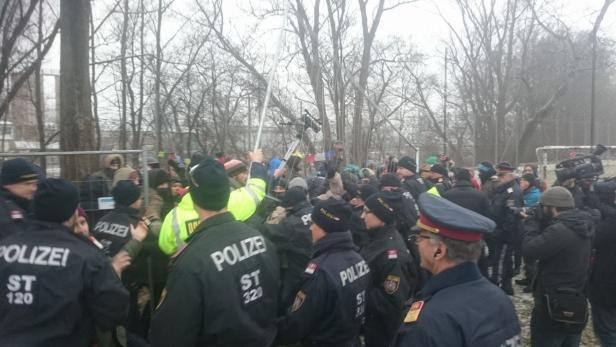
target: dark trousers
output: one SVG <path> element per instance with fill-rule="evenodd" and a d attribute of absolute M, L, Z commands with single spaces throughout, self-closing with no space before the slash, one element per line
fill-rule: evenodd
<path fill-rule="evenodd" d="M 593 328 L 603 347 L 616 347 L 616 308 L 607 308 L 593 304 L 592 308 Z"/>
<path fill-rule="evenodd" d="M 581 333 L 574 333 L 552 329 L 553 325 L 558 324 L 554 322 L 546 322 L 545 312 L 540 312 L 541 309 L 536 306 L 532 310 L 530 329 L 531 327 L 531 347 L 579 347 L 581 340 Z"/>
<path fill-rule="evenodd" d="M 491 280 L 494 284 L 501 285 L 505 284 L 508 282 L 510 283 L 513 276 L 513 249 L 512 244 L 501 240 L 495 240 L 493 248 L 493 252 L 490 257 L 492 269 Z"/>

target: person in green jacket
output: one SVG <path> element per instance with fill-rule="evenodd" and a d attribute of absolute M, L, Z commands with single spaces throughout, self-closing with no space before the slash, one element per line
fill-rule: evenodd
<path fill-rule="evenodd" d="M 267 176 L 267 170 L 263 163 L 263 154 L 261 149 L 249 154 L 252 163 L 249 177 L 247 166 L 238 160 L 232 160 L 225 164 L 225 169 L 230 178 L 231 186 L 236 188 L 231 191 L 227 209 L 238 221 L 245 221 L 254 214 L 259 204 L 265 196 Z M 191 194 L 185 194 L 178 205 L 168 213 L 161 227 L 158 241 L 159 247 L 165 254 L 172 255 L 185 246 L 185 242 L 189 235 L 195 230 L 199 223 L 198 213 L 195 211 Z"/>

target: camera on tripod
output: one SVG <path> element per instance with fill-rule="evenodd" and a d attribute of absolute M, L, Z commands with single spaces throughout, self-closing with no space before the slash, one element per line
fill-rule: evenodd
<path fill-rule="evenodd" d="M 573 178 L 577 180 L 590 179 L 596 178 L 604 173 L 604 171 L 601 159 L 598 157 L 608 150 L 605 146 L 598 144 L 592 154 L 562 161 L 556 165 L 555 171 L 558 181 L 562 182 Z"/>

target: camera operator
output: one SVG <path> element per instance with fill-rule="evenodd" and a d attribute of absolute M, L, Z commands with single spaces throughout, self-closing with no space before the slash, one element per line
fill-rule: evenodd
<path fill-rule="evenodd" d="M 534 305 L 531 318 L 531 346 L 579 346 L 582 332 L 587 322 L 587 302 L 584 292 L 590 265 L 591 243 L 593 232 L 592 222 L 589 215 L 574 206 L 574 198 L 568 190 L 562 187 L 551 187 L 540 198 L 541 212 L 528 220 L 525 226 L 526 232 L 523 238 L 522 251 L 524 256 L 538 260 L 536 273 L 532 286 Z"/>

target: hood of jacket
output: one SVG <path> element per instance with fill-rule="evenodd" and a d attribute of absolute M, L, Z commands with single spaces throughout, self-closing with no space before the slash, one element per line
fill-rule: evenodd
<path fill-rule="evenodd" d="M 567 227 L 583 238 L 591 238 L 594 234 L 594 229 L 592 219 L 590 214 L 581 210 L 577 209 L 563 211 L 556 219 L 556 220 L 561 222 Z"/>

